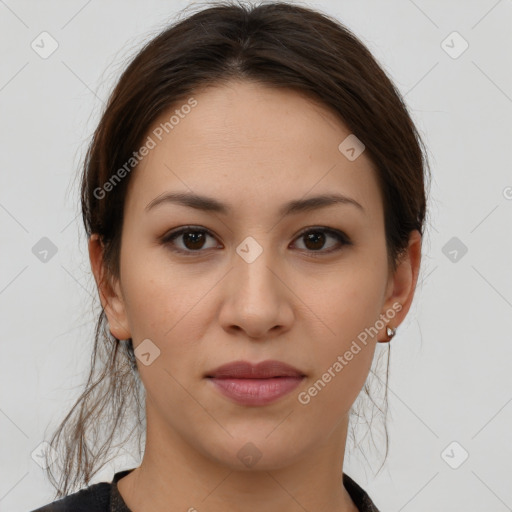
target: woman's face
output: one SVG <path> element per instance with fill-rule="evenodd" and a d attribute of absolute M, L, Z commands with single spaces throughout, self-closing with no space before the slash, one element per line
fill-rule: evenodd
<path fill-rule="evenodd" d="M 351 139 L 338 148 L 351 132 L 328 110 L 297 93 L 246 82 L 235 82 L 203 90 L 159 118 L 147 135 L 148 153 L 133 173 L 126 198 L 120 261 L 120 279 L 105 306 L 112 333 L 120 339 L 132 338 L 140 375 L 146 390 L 148 438 L 179 440 L 183 449 L 232 467 L 276 468 L 335 445 L 342 448 L 348 413 L 367 377 L 377 340 L 385 337 L 384 319 L 396 327 L 407 312 L 415 285 L 418 260 L 403 263 L 394 275 L 388 274 L 382 200 L 370 159 Z M 221 392 L 222 379 L 209 378 L 217 367 L 233 361 L 256 362 L 278 360 L 299 369 L 302 379 L 278 377 L 265 381 L 226 379 L 228 389 L 241 393 L 238 400 Z M 205 196 L 207 201 L 163 199 L 166 194 Z M 311 201 L 315 196 L 346 196 L 344 201 Z M 272 399 L 267 393 L 290 385 L 294 389 Z M 188 230 L 171 239 L 172 232 L 188 226 Z"/>

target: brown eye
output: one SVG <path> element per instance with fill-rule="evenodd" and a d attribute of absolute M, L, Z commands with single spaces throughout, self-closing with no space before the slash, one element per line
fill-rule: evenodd
<path fill-rule="evenodd" d="M 310 232 L 304 235 L 305 244 L 307 248 L 313 250 L 317 250 L 322 249 L 325 243 L 326 238 L 325 233 L 321 232 Z"/>
<path fill-rule="evenodd" d="M 215 238 L 208 230 L 186 226 L 170 233 L 162 238 L 162 244 L 169 247 L 172 251 L 186 255 L 191 256 L 200 254 L 208 249 L 220 248 L 215 244 L 206 246 L 208 238 L 215 240 Z M 310 228 L 302 232 L 296 240 L 303 241 L 304 246 L 303 250 L 315 256 L 321 256 L 341 249 L 343 246 L 352 245 L 351 241 L 343 232 L 330 228 Z"/>
<path fill-rule="evenodd" d="M 185 253 L 204 252 L 201 250 L 205 249 L 205 243 L 208 237 L 214 238 L 207 230 L 190 227 L 185 227 L 171 233 L 162 239 L 162 244 L 171 246 L 171 249 L 177 252 Z M 206 247 L 206 249 L 217 247 L 215 246 Z M 176 242 L 182 242 L 179 244 Z"/>
<path fill-rule="evenodd" d="M 204 244 L 205 236 L 203 232 L 193 232 L 189 231 L 182 234 L 183 238 L 183 242 L 187 249 L 194 250 L 201 249 Z"/>
<path fill-rule="evenodd" d="M 351 243 L 347 236 L 342 232 L 328 228 L 310 228 L 306 231 L 303 231 L 299 236 L 297 240 L 303 240 L 305 248 L 309 252 L 330 253 L 342 247 L 339 246 L 351 245 Z M 334 239 L 335 243 L 330 243 L 328 248 L 325 250 L 325 246 L 329 239 Z"/>

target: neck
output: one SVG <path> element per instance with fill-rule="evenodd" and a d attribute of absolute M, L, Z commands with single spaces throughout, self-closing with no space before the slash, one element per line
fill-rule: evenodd
<path fill-rule="evenodd" d="M 148 407 L 146 447 L 141 465 L 118 482 L 118 489 L 128 507 L 135 512 L 166 512 L 170 510 L 225 512 L 226 508 L 243 512 L 258 512 L 264 509 L 268 512 L 303 512 L 309 510 L 332 512 L 357 512 L 357 508 L 342 483 L 343 465 L 348 422 L 348 417 L 343 420 L 320 446 L 314 445 L 309 453 L 302 453 L 285 465 L 271 464 L 270 468 L 263 465 L 264 456 L 255 466 L 241 469 L 238 459 L 231 465 L 219 460 L 225 453 L 219 452 L 219 456 L 215 458 L 193 447 L 178 433 L 172 429 L 155 414 L 151 414 Z"/>

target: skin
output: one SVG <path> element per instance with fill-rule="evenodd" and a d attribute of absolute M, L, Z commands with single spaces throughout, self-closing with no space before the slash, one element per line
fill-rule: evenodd
<path fill-rule="evenodd" d="M 197 509 L 210 512 L 233 510 L 247 512 L 357 511 L 342 481 L 349 411 L 367 378 L 377 341 L 386 339 L 383 327 L 306 406 L 298 402 L 297 394 L 311 387 L 362 332 L 397 303 L 403 307 L 388 324 L 395 327 L 403 321 L 412 302 L 420 264 L 421 236 L 412 231 L 408 250 L 394 274 L 387 269 L 383 205 L 373 165 L 365 152 L 351 162 L 337 148 L 351 131 L 329 110 L 299 93 L 238 81 L 202 90 L 193 96 L 199 104 L 148 154 L 133 173 L 127 194 L 122 235 L 120 280 L 110 279 L 102 264 L 102 249 L 95 235 L 88 241 L 91 264 L 112 334 L 121 339 L 132 338 L 135 349 L 147 338 L 159 348 L 161 354 L 148 366 L 136 361 L 146 391 L 147 441 L 142 465 L 119 481 L 118 488 L 128 506 L 135 512 Z M 266 406 L 242 406 L 221 395 L 203 375 L 222 364 L 241 359 L 256 362 L 274 358 L 300 368 L 307 377 L 295 391 Z M 146 212 L 146 205 L 166 191 L 189 192 L 210 196 L 231 206 L 231 214 L 206 212 L 169 202 Z M 359 201 L 364 211 L 349 204 L 338 204 L 285 217 L 278 215 L 279 206 L 288 201 L 336 191 Z M 159 239 L 169 231 L 188 224 L 211 231 L 202 244 L 177 237 L 175 246 L 193 254 L 189 256 L 175 253 Z M 345 246 L 327 233 L 324 242 L 310 243 L 299 233 L 308 226 L 340 229 L 353 243 Z M 254 238 L 264 251 L 250 264 L 235 251 L 248 235 Z M 247 467 L 236 454 L 250 441 L 262 456 L 253 466 Z M 174 108 L 155 122 L 154 126 L 170 118 Z"/>

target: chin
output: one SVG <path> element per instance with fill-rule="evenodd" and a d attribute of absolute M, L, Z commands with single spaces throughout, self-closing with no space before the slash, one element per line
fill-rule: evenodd
<path fill-rule="evenodd" d="M 262 435 L 261 431 L 253 436 L 247 434 L 239 437 L 235 436 L 228 441 L 224 440 L 215 451 L 211 443 L 203 448 L 209 451 L 211 458 L 233 471 L 267 471 L 280 469 L 288 466 L 300 459 L 302 451 L 297 449 L 297 444 L 292 442 L 289 438 L 287 443 L 284 436 L 279 436 L 274 432 L 268 437 L 268 429 Z M 274 439 L 270 439 L 273 435 Z"/>

